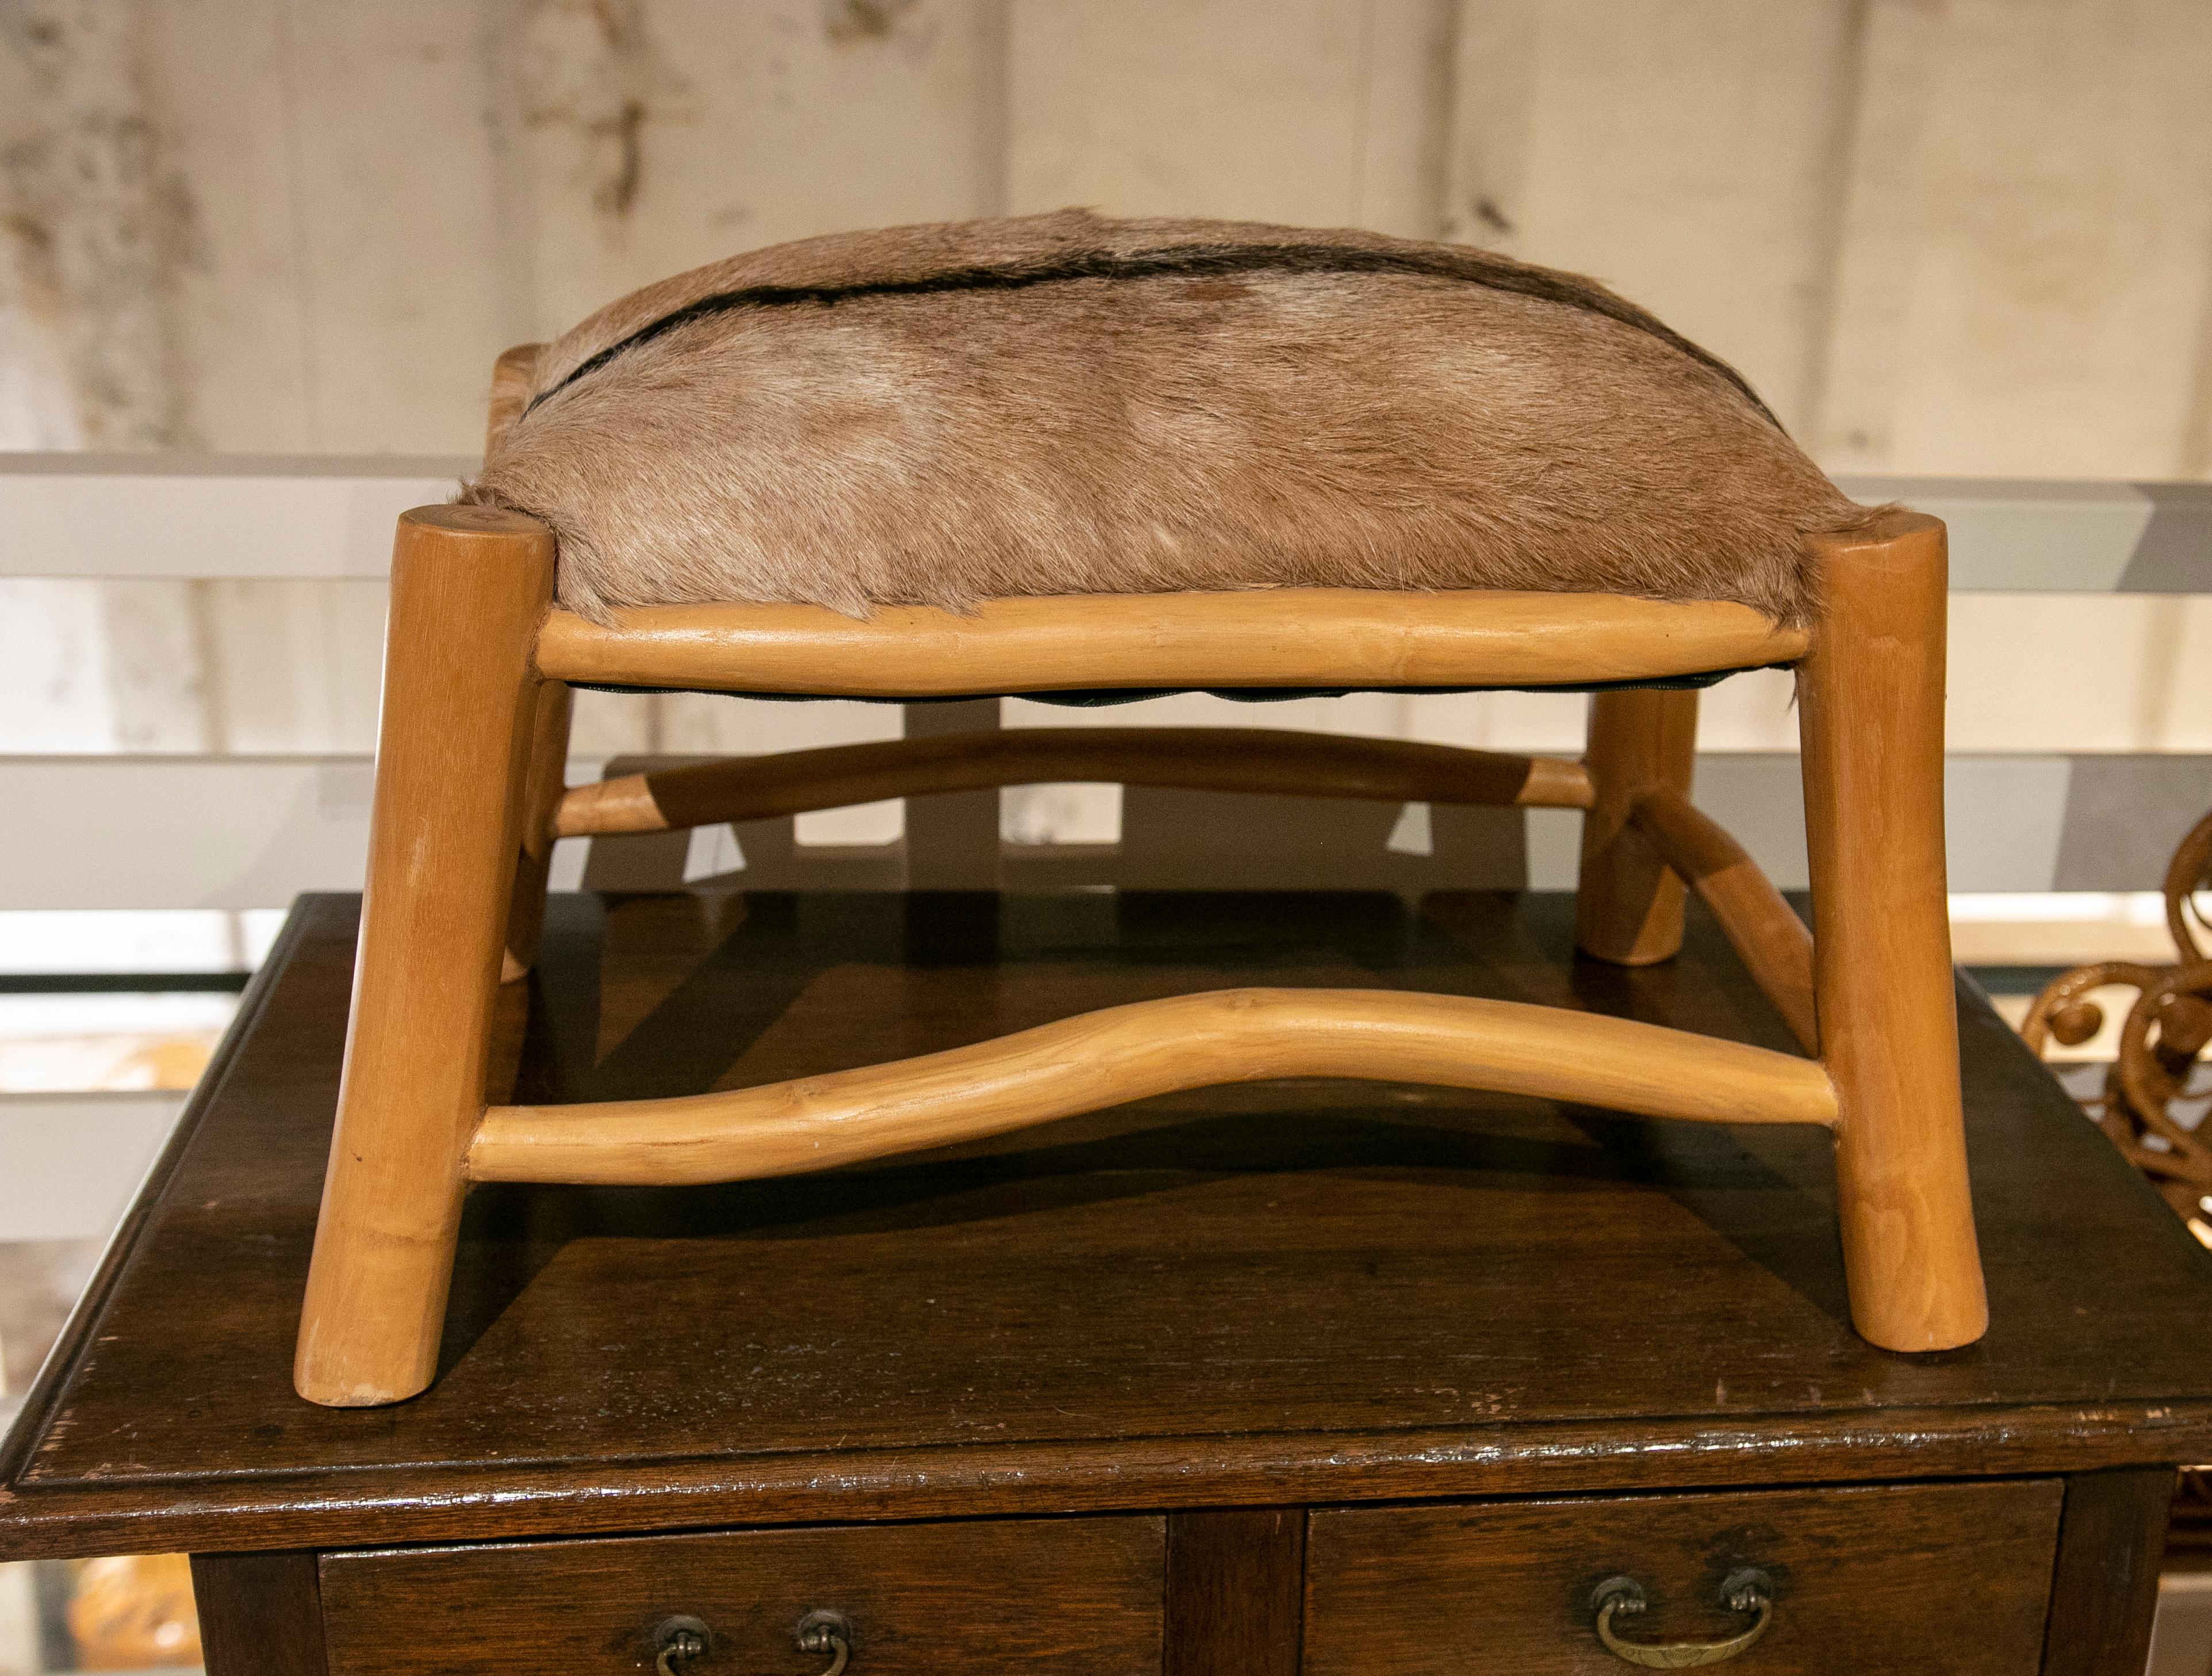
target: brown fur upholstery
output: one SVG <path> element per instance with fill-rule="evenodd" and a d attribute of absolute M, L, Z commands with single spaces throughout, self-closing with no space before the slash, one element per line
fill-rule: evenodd
<path fill-rule="evenodd" d="M 830 236 L 762 250 L 693 271 L 614 302 L 540 356 L 523 416 L 500 432 L 466 497 L 536 514 L 558 533 L 560 600 L 594 619 L 625 605 L 725 600 L 817 602 L 857 616 L 884 602 L 966 606 L 990 596 L 1296 586 L 1563 590 L 1741 601 L 1794 623 L 1808 616 L 1812 592 L 1799 538 L 1866 519 L 1790 441 L 1733 371 L 1594 283 L 1459 247 L 1245 223 L 1110 220 L 1073 212 Z"/>

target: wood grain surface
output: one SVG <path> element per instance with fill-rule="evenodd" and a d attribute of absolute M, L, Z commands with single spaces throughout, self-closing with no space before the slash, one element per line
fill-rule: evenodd
<path fill-rule="evenodd" d="M 1304 1580 L 1307 1515 L 1304 1508 L 1202 1508 L 1174 1514 L 1170 1518 L 1164 1676 L 1297 1676 L 1301 1664 Z"/>
<path fill-rule="evenodd" d="M 656 1628 L 679 1613 L 707 1624 L 713 1644 L 696 1668 L 789 1676 L 820 1676 L 830 1660 L 797 1647 L 797 1627 L 811 1612 L 835 1612 L 848 1620 L 852 1676 L 1135 1676 L 1160 1668 L 1165 1532 L 1160 1517 L 1129 1517 L 730 1533 L 684 1537 L 335 1554 L 321 1563 L 331 1676 L 574 1676 L 580 1671 L 653 1668 Z"/>
<path fill-rule="evenodd" d="M 1838 1204 L 1854 1322 L 1869 1340 L 1896 1351 L 1956 1349 L 1980 1337 L 1989 1319 L 1964 1141 L 1949 935 L 1944 831 L 1944 723 L 1948 553 L 1944 526 L 1923 515 L 1895 510 L 1863 533 L 1816 542 L 1824 610 L 1819 643 L 1798 673 L 1819 1046 L 1838 1092 Z"/>
<path fill-rule="evenodd" d="M 822 747 L 623 776 L 579 785 L 562 795 L 551 821 L 555 836 L 661 831 L 847 806 L 886 798 L 1030 783 L 1096 782 L 1154 787 L 1484 805 L 1583 808 L 1590 800 L 1589 778 L 1578 762 L 1408 741 L 1256 728 L 1025 728 L 1018 729 Z"/>
<path fill-rule="evenodd" d="M 524 811 L 540 684 L 529 668 L 530 637 L 552 594 L 552 533 L 532 519 L 485 507 L 422 507 L 402 515 L 396 537 L 360 960 L 315 1251 L 307 1277 L 295 1362 L 296 1389 L 319 1402 L 352 1405 L 392 1401 L 419 1391 L 433 1375 L 465 1189 L 460 1160 L 483 1105 L 507 920 L 523 852 Z M 565 707 L 555 704 L 548 723 L 565 722 Z"/>
<path fill-rule="evenodd" d="M 1680 947 L 1684 926 L 1685 880 L 1664 863 L 1648 834 L 1632 820 L 1641 800 L 1657 789 L 1688 795 L 1693 777 L 1698 695 L 1693 692 L 1632 690 L 1596 694 L 1591 701 L 1584 765 L 1591 781 L 1592 801 L 1582 827 L 1577 896 L 1577 947 L 1592 956 L 1633 967 L 1670 959 Z"/>
<path fill-rule="evenodd" d="M 1600 1582 L 1625 1575 L 1648 1591 L 1648 1609 L 1614 1625 L 1623 1639 L 1644 1643 L 1721 1641 L 1743 1630 L 1746 1619 L 1722 1606 L 1723 1582 L 1741 1567 L 1760 1569 L 1772 1582 L 1773 1621 L 1741 1663 L 1761 1676 L 1830 1676 L 1838 1672 L 1942 1672 L 1944 1676 L 2033 1676 L 2039 1668 L 2062 1492 L 2059 1479 L 2001 1483 L 1315 1511 L 1310 1523 L 1304 1676 L 1615 1676 L 1626 1667 L 1597 1640 L 1593 1597 Z"/>
<path fill-rule="evenodd" d="M 1826 1131 L 1643 1121 L 1526 1099 L 1407 1087 L 1287 1082 L 1178 1095 L 963 1149 L 809 1178 L 690 1190 L 480 1187 L 470 1197 L 437 1382 L 418 1399 L 375 1414 L 319 1409 L 291 1393 L 288 1366 L 335 1095 L 356 905 L 336 896 L 303 903 L 86 1307 L 0 1453 L 0 1554 L 250 1549 L 890 1519 L 2052 1472 L 2212 1459 L 2212 1261 L 1971 990 L 1962 1003 L 1968 1134 L 1994 1308 L 1990 1336 L 1967 1350 L 1903 1356 L 1869 1348 L 1849 1327 Z M 1784 1028 L 1695 901 L 1680 959 L 1639 970 L 1573 959 L 1571 899 L 1468 893 L 1429 896 L 1173 895 L 554 896 L 538 966 L 500 1002 L 518 1100 L 688 1094 L 945 1049 L 1078 1012 L 1225 983 L 1395 988 L 1571 1006 L 1789 1051 Z"/>
<path fill-rule="evenodd" d="M 256 1553 L 204 1554 L 192 1557 L 192 1581 L 206 1676 L 328 1676 L 316 1555 L 301 1550 Z"/>
<path fill-rule="evenodd" d="M 1630 1021 L 1512 1002 L 1376 990 L 1253 988 L 1200 991 L 1088 1012 L 967 1047 L 789 1081 L 675 1099 L 490 1107 L 470 1146 L 466 1167 L 472 1180 L 620 1185 L 702 1185 L 799 1173 L 1006 1133 L 1118 1105 L 1209 1087 L 1292 1079 L 1375 1080 L 1504 1092 L 1652 1117 L 1734 1124 L 1832 1124 L 1836 1103 L 1824 1070 L 1805 1058 Z"/>
<path fill-rule="evenodd" d="M 2173 1498 L 2175 1473 L 2154 1467 L 2080 1473 L 2068 1480 L 2046 1631 L 2042 1676 L 2141 1676 L 2148 1654 L 2160 1565 Z"/>
<path fill-rule="evenodd" d="M 1670 868 L 1696 893 L 1719 923 L 1745 968 L 1784 1019 L 1801 1049 L 1817 1054 L 1819 1037 L 1814 987 L 1812 937 L 1806 925 L 1734 837 L 1673 789 L 1658 786 L 1636 801 L 1632 820 Z"/>
<path fill-rule="evenodd" d="M 1792 662 L 1807 650 L 1810 636 L 1732 601 L 1663 602 L 1602 594 L 1284 588 L 1232 593 L 1088 595 L 990 600 L 966 616 L 921 606 L 884 606 L 862 621 L 818 606 L 738 604 L 637 607 L 617 612 L 611 628 L 556 608 L 538 637 L 538 667 L 549 678 L 607 686 L 895 698 L 1074 690 L 1266 686 L 1545 686 L 1656 679 Z"/>

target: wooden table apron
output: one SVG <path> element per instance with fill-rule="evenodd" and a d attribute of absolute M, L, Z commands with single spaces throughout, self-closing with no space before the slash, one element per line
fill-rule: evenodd
<path fill-rule="evenodd" d="M 1468 1543 L 1580 1529 L 1561 1496 L 1762 1490 L 1810 1497 L 1822 1520 L 2015 1531 L 2016 1552 L 2049 1557 L 2026 1602 L 2049 1670 L 2118 1671 L 2145 1630 L 2170 1467 L 2212 1457 L 2212 1263 L 1967 985 L 1960 992 L 1970 1140 L 1993 1325 L 1981 1344 L 1927 1357 L 1874 1350 L 1847 1324 L 1826 1132 L 1653 1123 L 1480 1093 L 1311 1082 L 1199 1091 L 981 1144 L 818 1176 L 690 1190 L 492 1187 L 471 1199 L 437 1384 L 393 1409 L 328 1411 L 293 1396 L 288 1369 L 343 1032 L 355 900 L 304 899 L 0 1456 L 0 1557 L 185 1548 L 196 1551 L 214 1668 L 323 1669 L 321 1592 L 374 1575 L 349 1552 L 406 1545 L 951 1519 L 1157 1516 L 1163 1659 L 1171 1670 L 1326 1668 L 1371 1607 L 1347 1580 L 1421 1528 L 1302 1510 L 1518 1496 L 1565 1512 L 1452 1521 Z M 959 1045 L 1098 1006 L 1237 983 L 1419 989 L 1589 1008 L 1788 1051 L 1789 1037 L 1701 915 L 1679 960 L 1637 971 L 1573 959 L 1571 899 L 1462 893 L 1409 905 L 1380 895 L 714 896 L 556 899 L 539 972 L 508 996 L 503 1051 L 519 1100 L 636 1098 L 752 1083 Z M 1844 1488 L 1910 1482 L 1920 1501 L 1834 1501 Z M 1142 1534 L 1115 1571 L 1148 1588 Z M 2001 1500 L 1928 1501 L 1942 1480 Z"/>

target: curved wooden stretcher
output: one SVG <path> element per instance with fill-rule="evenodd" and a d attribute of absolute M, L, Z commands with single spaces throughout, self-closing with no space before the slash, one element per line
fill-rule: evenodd
<path fill-rule="evenodd" d="M 637 608 L 604 627 L 551 606 L 555 538 L 531 518 L 485 508 L 428 507 L 402 518 L 395 557 L 367 895 L 343 1086 L 295 1374 L 301 1394 L 327 1405 L 374 1405 L 411 1396 L 432 1378 L 464 1194 L 478 1179 L 640 1185 L 720 1181 L 793 1173 L 994 1133 L 1176 1089 L 1280 1076 L 1341 1076 L 1496 1088 L 1667 1118 L 1826 1124 L 1836 1136 L 1838 1213 L 1855 1326 L 1870 1342 L 1900 1351 L 1946 1349 L 1977 1339 L 1987 1320 L 1966 1174 L 1945 888 L 1942 795 L 1946 554 L 1941 523 L 1899 511 L 1863 534 L 1819 543 L 1821 613 L 1810 629 L 1784 629 L 1744 606 L 1568 594 L 1313 590 L 999 600 L 969 618 L 902 607 L 858 622 L 817 607 L 734 605 Z M 1114 1009 L 944 1053 L 727 1094 L 562 1107 L 487 1106 L 484 1091 L 495 990 L 532 962 L 556 838 L 665 830 L 940 790 L 1079 780 L 1584 810 L 1577 938 L 1585 954 L 1626 965 L 1665 960 L 1680 948 L 1686 890 L 1697 890 L 1808 1056 L 1801 1057 L 1628 1021 L 1508 1003 L 1360 990 L 1231 990 Z M 1695 691 L 1601 691 L 1581 763 L 1419 745 L 1242 730 L 1060 729 L 836 747 L 563 788 L 569 683 L 885 698 L 1122 687 L 1565 687 L 1662 680 L 1782 663 L 1796 669 L 1814 925 L 1808 930 L 1733 839 L 1690 804 Z"/>

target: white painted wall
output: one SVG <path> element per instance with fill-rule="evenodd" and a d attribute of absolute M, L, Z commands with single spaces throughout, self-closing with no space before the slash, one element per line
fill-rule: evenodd
<path fill-rule="evenodd" d="M 0 446 L 465 455 L 477 445 L 486 369 L 505 344 L 554 332 L 620 291 L 737 248 L 843 227 L 1089 203 L 1110 210 L 1267 217 L 1472 240 L 1601 276 L 1741 364 L 1832 469 L 2047 477 L 2194 478 L 2212 458 L 2212 8 L 2186 0 L 404 0 L 362 8 L 327 0 L 12 0 L 0 27 Z M 307 748 L 299 684 L 256 679 L 257 648 L 356 660 L 373 636 L 374 601 L 337 585 L 284 594 L 244 580 L 156 597 L 10 596 L 6 613 L 103 643 L 76 659 L 66 698 L 10 705 L 16 748 Z M 586 717 L 592 749 L 726 747 L 723 708 L 678 698 Z M 289 520 L 275 499 L 228 576 L 255 576 L 248 549 L 331 525 Z M 118 541 L 116 571 L 161 570 L 162 548 Z M 198 695 L 220 718 L 179 720 Z"/>
<path fill-rule="evenodd" d="M 1468 240 L 1600 275 L 1741 365 L 1832 470 L 2111 479 L 2125 515 L 2150 516 L 2124 478 L 2203 478 L 2212 461 L 2212 10 L 2199 0 L 8 0 L 0 26 L 0 447 L 410 456 L 428 499 L 476 446 L 488 365 L 505 344 L 554 332 L 619 291 L 737 248 L 842 227 L 1056 207 L 1269 217 Z M 238 822 L 228 850 L 191 815 L 164 835 L 216 904 L 244 900 L 269 844 L 312 859 L 346 821 L 350 769 L 279 760 L 370 750 L 386 504 L 272 460 L 257 515 L 228 527 L 193 513 L 203 484 L 88 461 L 83 474 L 26 501 L 0 481 L 0 747 L 11 782 L 84 799 L 112 835 L 84 850 L 118 889 L 163 861 L 149 842 L 167 768 L 125 796 L 58 757 L 181 753 Z M 2211 607 L 2126 594 L 2061 600 L 2051 589 L 2109 587 L 2110 539 L 2069 525 L 2021 519 L 2006 548 L 2039 594 L 1961 599 L 1954 624 L 1953 748 L 1982 753 L 2206 752 Z M 584 695 L 578 753 L 764 749 L 895 733 L 892 710 Z M 1333 723 L 1504 747 L 1571 744 L 1576 700 L 1378 700 Z M 1786 750 L 1790 717 L 1772 691 L 1738 682 L 1706 704 L 1708 749 Z M 1102 811 L 1057 792 L 1014 820 L 1085 832 Z M 808 816 L 810 839 L 881 840 L 885 814 Z"/>
<path fill-rule="evenodd" d="M 141 1094 L 0 1095 L 0 1155 L 8 1161 L 0 1175 L 0 1240 L 105 1241 L 128 1206 L 181 1112 L 186 1096 L 179 1091 Z"/>

